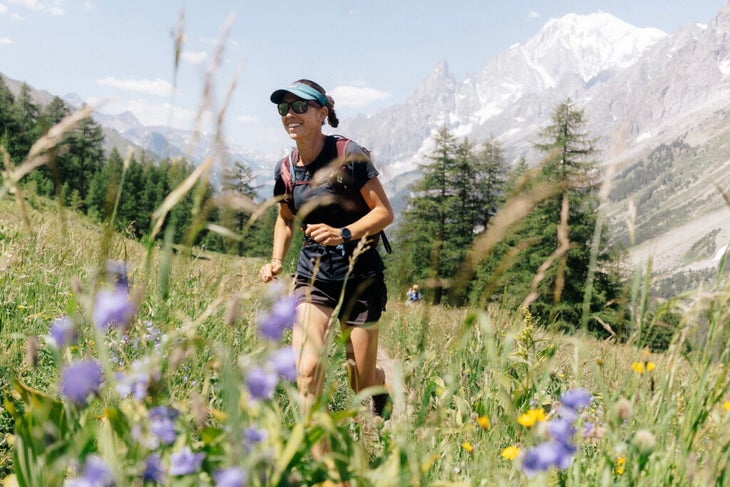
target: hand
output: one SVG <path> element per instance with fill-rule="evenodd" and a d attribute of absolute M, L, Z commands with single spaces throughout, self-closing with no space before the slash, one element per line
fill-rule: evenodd
<path fill-rule="evenodd" d="M 279 259 L 275 259 L 271 262 L 267 263 L 262 266 L 259 272 L 259 274 L 263 282 L 266 283 L 270 282 L 276 279 L 276 276 L 281 273 L 282 269 L 282 263 Z"/>
<path fill-rule="evenodd" d="M 333 246 L 338 245 L 344 242 L 340 234 L 339 228 L 334 228 L 328 225 L 321 223 L 316 224 L 308 224 L 305 229 L 305 235 L 321 245 L 328 246 Z"/>

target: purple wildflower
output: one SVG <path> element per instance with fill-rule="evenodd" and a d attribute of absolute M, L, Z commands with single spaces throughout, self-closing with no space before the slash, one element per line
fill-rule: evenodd
<path fill-rule="evenodd" d="M 135 361 L 131 364 L 129 373 L 120 372 L 116 374 L 117 381 L 116 390 L 123 397 L 133 394 L 134 398 L 141 402 L 146 398 L 150 384 L 160 380 L 160 371 L 155 365 L 150 357 L 146 357 Z"/>
<path fill-rule="evenodd" d="M 214 476 L 216 487 L 245 487 L 247 484 L 246 472 L 240 467 L 232 467 L 218 472 Z"/>
<path fill-rule="evenodd" d="M 574 389 L 564 392 L 560 398 L 560 401 L 562 405 L 574 411 L 578 411 L 584 408 L 590 404 L 592 400 L 592 395 L 586 389 Z"/>
<path fill-rule="evenodd" d="M 269 399 L 273 398 L 275 388 L 278 382 L 277 374 L 271 373 L 260 367 L 250 369 L 246 377 L 246 383 L 250 394 L 253 399 Z"/>
<path fill-rule="evenodd" d="M 149 411 L 150 431 L 161 440 L 164 444 L 172 444 L 177 437 L 174 421 L 179 416 L 179 412 L 175 408 L 164 406 L 158 406 L 153 408 Z"/>
<path fill-rule="evenodd" d="M 171 463 L 169 473 L 172 475 L 185 475 L 194 473 L 200 470 L 205 454 L 203 453 L 194 453 L 186 445 L 180 452 L 174 453 L 170 457 Z"/>
<path fill-rule="evenodd" d="M 568 468 L 571 462 L 574 449 L 557 441 L 548 441 L 537 446 L 527 451 L 524 456 L 522 462 L 522 467 L 529 478 L 539 472 L 546 471 L 553 467 L 560 469 Z"/>
<path fill-rule="evenodd" d="M 576 430 L 572 422 L 563 418 L 554 418 L 547 425 L 550 436 L 559 442 L 565 445 L 569 445 L 573 438 L 576 432 Z"/>
<path fill-rule="evenodd" d="M 63 347 L 76 344 L 78 342 L 79 336 L 74 324 L 70 317 L 64 316 L 57 319 L 51 324 L 50 333 L 57 347 Z"/>
<path fill-rule="evenodd" d="M 260 443 L 267 440 L 265 439 L 269 437 L 269 432 L 262 428 L 258 428 L 255 426 L 250 426 L 243 431 L 243 437 L 245 440 L 246 449 L 251 450 L 255 444 Z"/>
<path fill-rule="evenodd" d="M 69 480 L 65 485 L 72 487 L 111 487 L 114 483 L 113 478 L 110 470 L 100 456 L 96 455 L 89 455 L 86 459 L 84 469 L 82 475 L 77 478 Z"/>
<path fill-rule="evenodd" d="M 96 296 L 92 318 L 95 325 L 98 329 L 105 330 L 112 325 L 116 325 L 125 328 L 136 311 L 136 305 L 130 300 L 125 288 L 118 287 L 112 291 L 108 290 L 100 290 Z"/>
<path fill-rule="evenodd" d="M 593 423 L 586 421 L 584 424 L 583 434 L 583 438 L 587 438 L 588 437 L 593 433 L 594 427 Z"/>
<path fill-rule="evenodd" d="M 98 393 L 103 379 L 102 369 L 100 364 L 92 359 L 87 361 L 80 361 L 69 364 L 62 373 L 60 391 L 62 396 L 79 406 L 85 405 L 90 395 Z"/>
<path fill-rule="evenodd" d="M 280 376 L 289 381 L 295 381 L 297 377 L 296 358 L 294 351 L 292 347 L 285 347 L 278 350 L 270 357 L 270 363 L 275 372 Z"/>
<path fill-rule="evenodd" d="M 161 341 L 162 336 L 162 332 L 157 328 L 154 325 L 150 320 L 145 323 L 146 329 L 145 340 L 152 345 L 155 350 L 159 349 Z"/>
<path fill-rule="evenodd" d="M 297 302 L 295 297 L 284 297 L 274 302 L 269 313 L 263 313 L 258 316 L 257 320 L 260 332 L 262 336 L 275 340 L 280 340 L 285 330 L 293 326 L 296 318 L 296 306 Z"/>
<path fill-rule="evenodd" d="M 106 267 L 107 278 L 111 281 L 118 287 L 120 287 L 127 291 L 129 287 L 128 277 L 129 271 L 126 261 L 111 260 L 107 262 Z"/>
<path fill-rule="evenodd" d="M 266 440 L 268 436 L 268 431 L 264 429 L 253 426 L 250 426 L 245 429 L 244 433 L 244 437 L 248 444 L 252 445 Z"/>
<path fill-rule="evenodd" d="M 147 458 L 145 462 L 145 468 L 142 476 L 143 482 L 148 482 L 161 483 L 163 480 L 164 472 L 159 454 L 155 453 L 151 453 Z"/>

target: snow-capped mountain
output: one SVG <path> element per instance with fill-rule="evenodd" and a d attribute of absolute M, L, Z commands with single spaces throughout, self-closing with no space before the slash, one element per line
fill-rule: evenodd
<path fill-rule="evenodd" d="M 529 152 L 535 133 L 549 118 L 550 111 L 556 103 L 568 97 L 578 98 L 591 86 L 610 78 L 638 61 L 649 48 L 668 35 L 656 29 L 638 29 L 604 12 L 584 16 L 572 14 L 550 21 L 532 38 L 525 43 L 515 45 L 493 58 L 479 71 L 459 82 L 452 78 L 445 63 L 441 63 L 405 103 L 368 118 L 360 117 L 343 123 L 343 131 L 365 141 L 375 152 L 381 164 L 399 174 L 415 169 L 417 160 L 430 148 L 428 139 L 439 127 L 448 126 L 456 136 L 467 136 L 473 140 L 481 140 L 491 136 L 497 137 L 514 158 Z"/>
<path fill-rule="evenodd" d="M 408 182 L 417 176 L 417 162 L 430 152 L 432 135 L 443 126 L 475 143 L 494 137 L 513 161 L 524 156 L 530 164 L 540 160 L 532 145 L 539 140 L 539 131 L 549 123 L 551 112 L 558 103 L 570 97 L 585 112 L 588 133 L 596 139 L 602 162 L 619 170 L 614 193 L 623 196 L 612 198 L 611 215 L 617 223 L 625 221 L 628 207 L 638 200 L 636 233 L 619 224 L 620 237 L 628 242 L 630 233 L 639 236 L 633 254 L 637 264 L 660 248 L 653 265 L 661 270 L 700 265 L 691 250 L 701 242 L 710 257 L 730 240 L 730 211 L 717 189 L 730 187 L 730 150 L 723 135 L 730 129 L 730 1 L 708 25 L 690 24 L 672 33 L 636 28 L 606 13 L 571 15 L 549 21 L 533 38 L 513 46 L 488 61 L 482 69 L 460 81 L 453 78 L 442 62 L 405 103 L 366 118 L 360 117 L 343 122 L 342 132 L 369 145 L 384 176 L 389 193 L 400 199 Z M 632 174 L 648 171 L 649 176 L 641 186 L 631 180 Z"/>
<path fill-rule="evenodd" d="M 244 163 L 251 168 L 256 176 L 258 184 L 265 185 L 270 183 L 272 156 L 254 151 L 232 144 L 225 144 L 221 147 L 216 145 L 215 137 L 205 133 L 196 134 L 191 130 L 185 130 L 164 126 L 144 126 L 130 111 L 112 115 L 94 112 L 94 119 L 107 130 L 112 130 L 118 133 L 127 141 L 159 158 L 172 157 L 185 157 L 198 165 L 211 154 L 225 158 L 230 162 L 239 161 Z"/>

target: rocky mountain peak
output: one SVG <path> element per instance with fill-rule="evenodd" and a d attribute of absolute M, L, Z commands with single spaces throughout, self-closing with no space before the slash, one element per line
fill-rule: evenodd
<path fill-rule="evenodd" d="M 599 12 L 587 15 L 570 14 L 548 21 L 542 29 L 522 47 L 523 54 L 530 62 L 542 67 L 549 76 L 555 73 L 576 72 L 584 82 L 589 82 L 603 71 L 627 67 L 639 59 L 646 49 L 668 35 L 662 31 L 654 28 L 637 28 L 605 12 Z"/>

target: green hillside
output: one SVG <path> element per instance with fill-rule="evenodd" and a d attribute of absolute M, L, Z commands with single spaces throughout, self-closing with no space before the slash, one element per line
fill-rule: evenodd
<path fill-rule="evenodd" d="M 382 354 L 395 404 L 392 418 L 385 423 L 365 413 L 362 398 L 352 396 L 343 369 L 343 346 L 336 336 L 332 344 L 327 377 L 329 398 L 310 418 L 299 417 L 294 384 L 281 382 L 271 400 L 251 401 L 245 374 L 281 344 L 271 343 L 257 334 L 257 317 L 277 298 L 255 276 L 259 262 L 195 249 L 152 247 L 106 233 L 102 227 L 39 196 L 26 198 L 27 225 L 14 198 L 0 199 L 0 312 L 4 405 L 2 412 L 2 474 L 20 485 L 61 485 L 63 479 L 84 475 L 70 465 L 87 465 L 100 458 L 109 468 L 116 485 L 138 485 L 152 454 L 160 459 L 160 485 L 214 485 L 216 472 L 240 466 L 250 485 L 308 485 L 347 481 L 352 485 L 719 485 L 728 483 L 728 446 L 730 442 L 730 388 L 727 289 L 683 299 L 679 339 L 664 354 L 650 353 L 634 346 L 576 336 L 553 335 L 537 327 L 529 315 L 512 315 L 495 309 L 472 310 L 424 305 L 406 306 L 393 294 L 382 324 Z M 99 330 L 92 324 L 95 292 L 106 287 L 103 270 L 109 260 L 127 262 L 130 298 L 137 308 L 126 329 Z M 72 363 L 93 358 L 102 364 L 104 380 L 98 393 L 88 404 L 73 404 L 59 394 L 60 378 Z M 153 445 L 148 430 L 150 411 L 159 406 L 175 407 L 174 443 Z M 590 404 L 577 406 L 567 440 L 572 449 L 561 448 L 549 432 L 564 419 L 570 391 L 590 393 Z M 52 321 L 68 315 L 81 335 L 74 346 L 56 348 L 48 333 Z M 121 372 L 131 375 L 131 369 L 148 373 L 144 395 L 120 397 Z M 185 448 L 204 456 L 197 470 L 177 475 L 174 469 Z M 640 291 L 632 308 L 634 324 L 664 326 L 662 317 L 644 315 Z M 312 444 L 327 437 L 333 453 L 315 461 L 309 453 Z M 245 433 L 252 426 L 265 433 L 255 443 Z M 557 455 L 554 462 L 541 456 L 546 452 Z"/>

